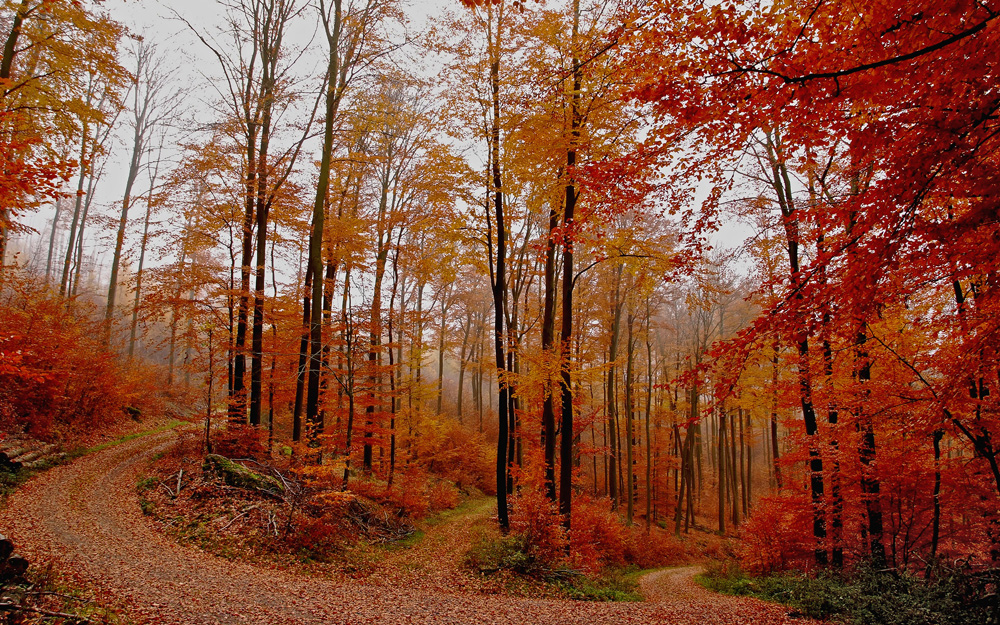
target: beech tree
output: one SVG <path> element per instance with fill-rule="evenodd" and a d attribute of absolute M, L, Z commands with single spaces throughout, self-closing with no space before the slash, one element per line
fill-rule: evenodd
<path fill-rule="evenodd" d="M 125 187 L 111 264 L 107 302 L 105 311 L 106 341 L 111 340 L 117 304 L 118 279 L 129 213 L 133 199 L 134 186 L 142 169 L 147 166 L 151 151 L 151 142 L 155 133 L 178 115 L 181 105 L 180 94 L 176 90 L 172 92 L 164 59 L 152 44 L 141 41 L 136 44 L 132 54 L 134 58 L 134 78 L 130 90 L 130 115 L 129 124 L 132 130 L 131 153 L 125 180 Z"/>

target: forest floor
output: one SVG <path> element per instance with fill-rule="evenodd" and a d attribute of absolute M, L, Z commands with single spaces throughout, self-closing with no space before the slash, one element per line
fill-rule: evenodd
<path fill-rule="evenodd" d="M 37 476 L 14 493 L 0 514 L 0 526 L 32 561 L 50 561 L 84 585 L 96 589 L 99 602 L 117 607 L 130 622 L 163 624 L 434 623 L 633 623 L 766 624 L 806 622 L 788 616 L 788 608 L 751 599 L 718 595 L 699 587 L 693 579 L 699 567 L 661 569 L 640 580 L 646 603 L 605 603 L 484 595 L 479 588 L 468 588 L 458 560 L 475 534 L 476 523 L 488 523 L 488 506 L 481 499 L 426 521 L 411 544 L 385 554 L 369 582 L 320 578 L 265 565 L 228 561 L 178 543 L 141 512 L 135 483 L 153 458 L 177 444 L 178 432 L 169 430 L 123 441 Z"/>

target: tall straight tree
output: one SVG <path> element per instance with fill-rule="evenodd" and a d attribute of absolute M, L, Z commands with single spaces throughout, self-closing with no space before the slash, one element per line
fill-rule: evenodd
<path fill-rule="evenodd" d="M 223 124 L 240 151 L 241 202 L 243 209 L 240 255 L 240 278 L 229 404 L 230 418 L 239 422 L 248 419 L 252 425 L 260 425 L 262 400 L 264 299 L 268 221 L 271 207 L 294 168 L 311 129 L 319 101 L 300 124 L 285 121 L 292 129 L 292 138 L 275 151 L 276 140 L 285 127 L 277 122 L 294 116 L 292 108 L 298 99 L 290 90 L 294 81 L 290 73 L 297 54 L 288 48 L 286 36 L 290 23 L 304 11 L 306 5 L 296 0 L 236 0 L 226 6 L 228 30 L 219 35 L 225 42 L 202 34 L 188 24 L 218 60 L 223 79 L 216 83 L 228 121 Z M 251 378 L 249 399 L 246 390 L 246 342 L 251 323 Z M 250 314 L 250 275 L 254 277 L 252 321 Z"/>
<path fill-rule="evenodd" d="M 566 168 L 565 201 L 563 221 L 563 241 L 562 322 L 560 336 L 561 356 L 560 360 L 562 408 L 561 420 L 559 510 L 563 517 L 564 527 L 569 530 L 571 522 L 574 415 L 570 367 L 571 338 L 573 327 L 574 249 L 575 210 L 579 194 L 576 181 L 577 149 L 580 142 L 583 117 L 580 108 L 583 73 L 579 52 L 580 1 L 573 0 L 572 7 L 571 54 L 571 77 L 569 142 L 566 152 Z"/>
<path fill-rule="evenodd" d="M 168 91 L 170 87 L 167 71 L 155 46 L 142 39 L 136 45 L 133 51 L 135 66 L 131 97 L 131 117 L 129 121 L 132 131 L 132 147 L 113 254 L 105 314 L 105 343 L 112 338 L 118 286 L 118 278 L 129 212 L 133 199 L 134 185 L 149 156 L 151 138 L 156 129 L 175 116 L 180 105 L 179 99 Z"/>
<path fill-rule="evenodd" d="M 256 167 L 249 168 L 256 172 L 256 187 L 254 191 L 254 207 L 256 226 L 256 253 L 251 358 L 251 384 L 249 421 L 252 426 L 261 425 L 262 395 L 264 303 L 268 217 L 277 193 L 292 171 L 313 121 L 311 116 L 305 126 L 305 134 L 284 153 L 275 158 L 270 154 L 276 111 L 279 98 L 285 99 L 289 94 L 282 93 L 280 85 L 285 82 L 288 66 L 282 67 L 281 61 L 289 56 L 283 45 L 286 30 L 290 21 L 301 12 L 294 0 L 257 0 L 254 9 L 253 32 L 258 39 L 261 70 L 258 95 L 260 120 Z"/>
<path fill-rule="evenodd" d="M 491 113 L 489 117 L 488 150 L 488 162 L 489 196 L 487 206 L 492 204 L 496 236 L 495 251 L 492 236 L 494 231 L 492 224 L 487 226 L 489 254 L 495 259 L 495 265 L 489 264 L 494 307 L 494 345 L 498 392 L 498 432 L 496 470 L 498 521 L 503 532 L 509 528 L 508 504 L 509 407 L 505 328 L 507 292 L 506 259 L 507 251 L 507 226 L 504 213 L 504 194 L 501 164 L 500 91 L 500 71 L 505 5 L 502 0 L 495 5 L 487 5 L 486 15 L 487 53 L 489 65 L 489 81 Z"/>
<path fill-rule="evenodd" d="M 323 430 L 320 406 L 321 369 L 323 362 L 323 296 L 324 287 L 322 255 L 326 204 L 330 186 L 330 175 L 334 149 L 334 131 L 342 101 L 363 60 L 375 53 L 371 48 L 376 45 L 373 32 L 392 2 L 372 0 L 347 5 L 346 21 L 343 0 L 317 0 L 320 17 L 327 45 L 327 67 L 324 92 L 324 127 L 316 193 L 312 214 L 312 229 L 310 234 L 308 264 L 313 277 L 309 326 L 307 387 L 306 392 L 306 425 L 312 441 Z"/>

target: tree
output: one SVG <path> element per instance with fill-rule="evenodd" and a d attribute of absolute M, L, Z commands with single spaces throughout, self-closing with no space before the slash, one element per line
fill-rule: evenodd
<path fill-rule="evenodd" d="M 112 259 L 105 316 L 106 331 L 105 340 L 110 341 L 113 332 L 114 314 L 117 303 L 118 278 L 129 212 L 133 199 L 134 185 L 149 156 L 153 134 L 177 116 L 181 105 L 180 92 L 170 92 L 169 76 L 162 57 L 158 53 L 155 46 L 144 41 L 139 41 L 132 52 L 135 62 L 134 79 L 131 89 L 131 118 L 129 122 L 133 132 L 130 158 L 126 178 L 124 194 Z"/>
<path fill-rule="evenodd" d="M 72 142 L 80 123 L 102 119 L 104 114 L 86 94 L 86 86 L 77 79 L 80 67 L 91 68 L 111 83 L 120 84 L 127 75 L 115 57 L 123 28 L 111 19 L 95 13 L 84 2 L 56 3 L 41 0 L 4 3 L 3 12 L 10 15 L 10 28 L 5 39 L 0 68 L 0 156 L 3 174 L 0 198 L 0 266 L 5 263 L 9 232 L 21 230 L 16 218 L 24 211 L 38 206 L 43 200 L 56 198 L 62 179 L 67 178 L 73 164 L 61 158 L 66 152 L 60 146 Z M 77 45 L 80 37 L 86 37 L 87 45 Z"/>

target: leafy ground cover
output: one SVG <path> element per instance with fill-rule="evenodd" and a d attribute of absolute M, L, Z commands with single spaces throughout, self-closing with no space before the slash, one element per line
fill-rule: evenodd
<path fill-rule="evenodd" d="M 724 566 L 717 564 L 695 579 L 708 589 L 733 595 L 754 597 L 787 605 L 802 615 L 857 625 L 995 625 L 1000 622 L 1000 601 L 997 594 L 1000 571 L 972 571 L 965 568 L 937 568 L 924 578 L 907 572 L 877 571 L 864 567 L 840 574 L 826 572 L 812 576 L 797 572 L 752 576 L 735 566 Z"/>
<path fill-rule="evenodd" d="M 485 594 L 605 601 L 642 601 L 637 581 L 645 569 L 636 562 L 640 544 L 670 547 L 646 550 L 661 559 L 645 563 L 671 564 L 688 559 L 682 548 L 664 538 L 665 532 L 655 527 L 656 536 L 644 538 L 641 529 L 627 527 L 615 516 L 595 518 L 592 509 L 582 506 L 578 517 L 580 534 L 588 536 L 593 560 L 567 559 L 557 522 L 551 524 L 541 502 L 525 501 L 514 533 L 503 537 L 496 527 L 495 500 L 473 490 L 455 491 L 451 497 L 440 494 L 449 484 L 432 477 L 420 483 L 404 476 L 393 486 L 373 480 L 352 480 L 350 492 L 309 481 L 310 470 L 276 465 L 286 458 L 232 461 L 213 455 L 205 455 L 197 434 L 186 433 L 179 444 L 159 455 L 137 484 L 140 506 L 162 529 L 180 541 L 227 559 L 286 567 L 336 579 L 350 578 L 369 584 Z M 406 505 L 416 497 L 400 492 L 405 488 L 425 491 L 424 503 Z M 603 554 L 630 559 L 612 560 Z"/>

